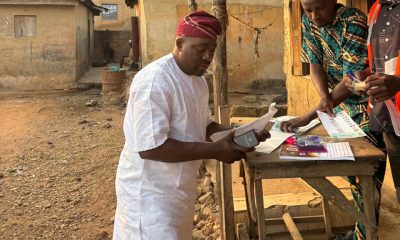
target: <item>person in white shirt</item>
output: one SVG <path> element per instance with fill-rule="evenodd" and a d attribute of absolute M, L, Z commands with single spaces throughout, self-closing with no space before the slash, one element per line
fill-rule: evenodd
<path fill-rule="evenodd" d="M 244 148 L 233 143 L 234 130 L 226 137 L 216 142 L 206 142 L 211 134 L 231 128 L 211 121 L 208 106 L 208 87 L 203 75 L 211 63 L 217 43 L 217 35 L 221 34 L 221 25 L 215 17 L 200 10 L 190 14 L 182 19 L 177 27 L 175 47 L 172 54 L 168 54 L 145 67 L 133 78 L 124 123 L 125 145 L 120 157 L 116 179 L 117 206 L 115 217 L 113 240 L 123 240 L 146 239 L 155 240 L 191 240 L 192 222 L 196 195 L 197 173 L 202 159 L 216 159 L 228 164 L 246 157 L 246 152 L 253 151 L 255 148 Z M 258 136 L 262 142 L 270 135 L 265 130 Z"/>

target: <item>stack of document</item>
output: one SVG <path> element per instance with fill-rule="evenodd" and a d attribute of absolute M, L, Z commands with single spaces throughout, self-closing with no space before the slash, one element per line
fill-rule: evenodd
<path fill-rule="evenodd" d="M 355 159 L 350 146 L 348 142 L 340 142 L 338 143 L 325 143 L 323 144 L 327 151 L 325 152 L 319 152 L 315 153 L 311 152 L 303 152 L 299 151 L 298 145 L 284 144 L 282 145 L 280 155 L 280 159 L 284 159 L 307 160 L 350 160 L 354 161 Z"/>

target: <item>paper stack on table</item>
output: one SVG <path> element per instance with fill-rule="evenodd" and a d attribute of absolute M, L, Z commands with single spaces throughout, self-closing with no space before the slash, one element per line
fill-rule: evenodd
<path fill-rule="evenodd" d="M 367 135 L 363 131 L 350 117 L 344 110 L 338 113 L 333 117 L 329 116 L 328 114 L 323 112 L 317 111 L 318 116 L 330 137 L 341 138 L 353 138 L 364 137 Z"/>
<path fill-rule="evenodd" d="M 339 142 L 337 143 L 325 143 L 323 144 L 327 151 L 328 152 L 320 152 L 316 153 L 308 152 L 300 152 L 298 147 L 296 145 L 284 144 L 282 145 L 280 155 L 280 159 L 288 160 L 292 159 L 299 160 L 350 160 L 354 161 L 355 159 L 350 146 L 348 142 Z"/>

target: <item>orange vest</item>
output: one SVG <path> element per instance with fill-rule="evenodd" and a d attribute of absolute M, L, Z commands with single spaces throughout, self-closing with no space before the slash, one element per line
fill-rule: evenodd
<path fill-rule="evenodd" d="M 371 39 L 372 31 L 374 24 L 375 24 L 381 10 L 381 5 L 378 0 L 372 5 L 372 6 L 369 13 L 368 20 L 369 29 L 368 44 L 368 55 L 369 65 L 372 71 L 373 61 L 373 48 L 371 44 Z M 399 62 L 400 57 L 400 53 L 399 51 L 398 60 L 396 66 L 395 76 L 400 77 L 400 60 Z M 398 92 L 395 96 L 396 106 L 397 109 L 400 113 L 400 92 Z M 369 108 L 369 103 L 368 106 Z"/>

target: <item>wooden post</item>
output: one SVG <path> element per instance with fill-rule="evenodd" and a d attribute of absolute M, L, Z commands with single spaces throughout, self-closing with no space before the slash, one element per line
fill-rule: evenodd
<path fill-rule="evenodd" d="M 303 240 L 303 239 L 300 233 L 291 216 L 287 211 L 282 217 L 287 228 L 293 240 Z"/>
<path fill-rule="evenodd" d="M 227 12 L 226 0 L 213 0 L 213 5 L 212 9 L 216 17 L 220 22 L 222 26 L 222 34 L 218 38 L 218 45 L 214 57 L 213 81 L 214 99 L 214 107 L 215 119 L 219 119 L 221 124 L 229 124 L 229 107 L 219 108 L 221 106 L 226 106 L 228 103 L 228 83 L 226 45 Z M 231 166 L 226 164 L 217 164 L 217 175 L 220 175 L 219 180 L 221 180 L 217 184 L 220 188 L 220 197 L 219 204 L 220 202 L 221 230 L 221 235 L 222 239 L 227 240 L 235 239 L 234 209 L 233 208 L 232 181 L 231 170 Z"/>
<path fill-rule="evenodd" d="M 266 238 L 266 230 L 265 219 L 264 206 L 264 202 L 262 184 L 262 179 L 255 179 L 254 182 L 255 195 L 255 199 L 257 214 L 257 219 L 258 235 L 259 233 L 258 239 L 261 240 L 265 240 Z"/>
<path fill-rule="evenodd" d="M 220 216 L 221 230 L 221 238 L 225 240 L 231 240 L 235 239 L 235 233 L 234 210 L 233 201 L 232 186 L 232 182 L 231 165 L 220 162 L 216 163 L 217 186 L 218 200 Z M 227 105 L 218 107 L 219 119 L 219 123 L 225 125 L 229 125 L 229 117 L 230 107 Z"/>
<path fill-rule="evenodd" d="M 292 74 L 296 76 L 301 76 L 309 74 L 309 68 L 308 64 L 300 62 L 302 47 L 302 26 L 301 21 L 303 12 L 302 11 L 300 0 L 290 0 L 290 22 L 291 30 L 290 28 L 291 48 L 291 56 Z"/>
<path fill-rule="evenodd" d="M 220 22 L 222 26 L 222 34 L 218 38 L 218 45 L 214 57 L 213 81 L 214 97 L 214 111 L 216 119 L 218 119 L 218 106 L 227 105 L 228 103 L 228 80 L 227 65 L 227 61 L 226 32 L 228 20 L 227 17 L 227 9 L 226 0 L 213 0 L 213 10 L 216 16 Z"/>
<path fill-rule="evenodd" d="M 324 218 L 325 230 L 326 239 L 329 240 L 332 238 L 332 228 L 331 213 L 328 200 L 327 199 L 323 197 L 322 200 L 322 206 L 323 214 Z"/>
<path fill-rule="evenodd" d="M 191 13 L 192 12 L 197 11 L 198 5 L 195 0 L 188 0 L 188 5 Z"/>
<path fill-rule="evenodd" d="M 375 203 L 374 195 L 375 187 L 372 176 L 359 176 L 362 189 L 363 197 L 364 211 L 369 221 L 372 225 L 372 227 L 370 227 L 366 226 L 366 239 L 369 240 L 377 240 L 376 222 Z"/>

